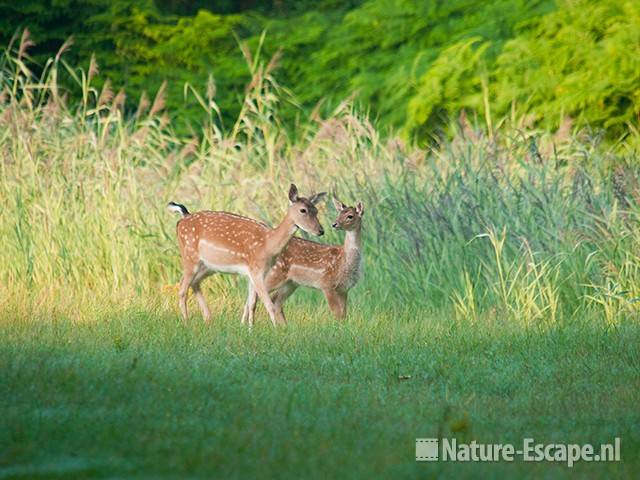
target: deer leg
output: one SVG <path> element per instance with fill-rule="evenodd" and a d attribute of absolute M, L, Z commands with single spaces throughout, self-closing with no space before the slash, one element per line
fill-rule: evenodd
<path fill-rule="evenodd" d="M 253 325 L 254 321 L 254 317 L 257 300 L 257 294 L 250 278 L 248 281 L 248 292 L 247 297 L 244 308 L 242 318 L 242 324 L 248 323 L 250 329 Z"/>
<path fill-rule="evenodd" d="M 273 292 L 270 297 L 275 307 L 276 320 L 283 325 L 286 325 L 286 319 L 283 312 L 282 305 L 286 299 L 290 296 L 297 287 L 297 285 L 292 282 L 288 282 L 286 274 L 284 272 L 273 269 L 270 270 L 265 279 L 266 286 L 269 292 Z M 280 293 L 282 290 L 282 297 Z"/>
<path fill-rule="evenodd" d="M 211 314 L 203 294 L 200 287 L 201 283 L 204 279 L 212 274 L 212 272 L 208 270 L 204 264 L 199 263 L 194 275 L 191 281 L 191 287 L 197 300 L 203 316 L 205 322 L 210 324 L 211 318 Z"/>
<path fill-rule="evenodd" d="M 243 324 L 245 320 L 247 320 L 250 328 L 254 325 L 254 320 L 258 297 L 255 288 L 249 280 L 249 290 L 243 314 Z M 268 274 L 265 280 L 265 287 L 270 291 L 276 291 L 270 295 L 271 301 L 274 302 L 277 295 L 277 289 L 282 285 L 277 278 Z M 281 307 L 276 306 L 276 310 L 279 311 L 276 315 L 279 320 L 284 318 Z M 285 319 L 282 323 L 286 323 Z"/>
<path fill-rule="evenodd" d="M 250 275 L 256 293 L 265 306 L 274 327 L 281 321 L 282 323 L 287 324 L 282 314 L 278 315 L 278 313 L 266 287 L 264 279 L 260 273 Z"/>
<path fill-rule="evenodd" d="M 347 292 L 342 292 L 334 290 L 329 289 L 325 289 L 323 292 L 328 303 L 329 307 L 335 318 L 342 320 L 346 317 L 347 303 Z"/>
<path fill-rule="evenodd" d="M 284 317 L 283 310 L 283 305 L 286 300 L 294 293 L 298 286 L 298 285 L 290 281 L 288 281 L 281 286 L 275 293 L 272 297 L 275 306 L 278 312 Z"/>
<path fill-rule="evenodd" d="M 250 302 L 248 314 L 248 320 L 249 328 L 252 328 L 254 324 L 255 313 L 257 304 L 258 297 L 257 294 L 254 289 L 252 293 L 252 296 Z"/>
<path fill-rule="evenodd" d="M 197 300 L 203 316 L 204 321 L 207 323 L 211 323 L 211 314 L 203 294 L 200 287 L 201 282 L 200 281 L 192 284 L 192 289 Z"/>
<path fill-rule="evenodd" d="M 192 269 L 185 269 L 181 282 L 179 292 L 179 305 L 184 322 L 188 320 L 187 300 L 188 290 L 191 284 L 194 274 Z"/>

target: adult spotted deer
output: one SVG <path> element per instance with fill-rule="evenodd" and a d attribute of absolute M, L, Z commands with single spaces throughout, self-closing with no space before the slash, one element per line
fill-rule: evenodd
<path fill-rule="evenodd" d="M 179 213 L 184 217 L 177 222 L 177 238 L 182 259 L 183 275 L 179 292 L 179 306 L 185 322 L 188 318 L 187 297 L 189 287 L 194 291 L 205 321 L 210 322 L 211 315 L 200 287 L 202 280 L 213 273 L 219 272 L 240 274 L 248 277 L 251 292 L 255 292 L 265 305 L 273 325 L 286 323 L 281 309 L 276 309 L 265 285 L 265 276 L 276 260 L 299 228 L 318 236 L 324 235 L 324 231 L 318 220 L 316 205 L 327 193 L 318 193 L 308 198 L 299 197 L 297 187 L 292 184 L 288 196 L 290 202 L 286 215 L 277 227 L 273 229 L 264 224 L 251 219 L 230 213 L 213 211 L 202 211 L 191 214 L 184 205 L 170 202 L 168 206 L 169 210 Z"/>
<path fill-rule="evenodd" d="M 265 278 L 266 289 L 273 293 L 272 299 L 278 312 L 282 316 L 282 305 L 291 294 L 301 285 L 321 289 L 335 318 L 343 319 L 346 314 L 348 291 L 355 286 L 362 274 L 361 229 L 364 208 L 360 201 L 356 207 L 350 207 L 334 198 L 334 205 L 339 214 L 332 227 L 346 231 L 343 245 L 327 245 L 293 237 Z M 257 296 L 250 289 L 242 320 L 253 325 Z"/>

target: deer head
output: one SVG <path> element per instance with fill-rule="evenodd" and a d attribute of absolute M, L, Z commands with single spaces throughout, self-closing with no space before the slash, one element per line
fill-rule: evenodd
<path fill-rule="evenodd" d="M 332 224 L 333 228 L 349 231 L 359 229 L 361 225 L 362 217 L 364 213 L 364 208 L 362 202 L 358 202 L 355 207 L 350 207 L 341 202 L 334 195 L 333 199 L 333 203 L 338 213 L 338 215 L 334 223 Z"/>
<path fill-rule="evenodd" d="M 317 193 L 307 198 L 299 196 L 297 187 L 293 184 L 291 184 L 288 196 L 290 202 L 288 210 L 288 215 L 297 227 L 313 235 L 322 236 L 324 231 L 317 217 L 318 212 L 316 205 L 326 196 L 326 192 Z"/>

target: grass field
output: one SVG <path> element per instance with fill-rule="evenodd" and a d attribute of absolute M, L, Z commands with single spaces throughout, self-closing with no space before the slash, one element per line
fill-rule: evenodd
<path fill-rule="evenodd" d="M 195 321 L 184 327 L 175 315 L 141 309 L 106 314 L 80 323 L 65 319 L 3 318 L 0 358 L 2 398 L 0 476 L 4 478 L 162 477 L 241 478 L 472 478 L 533 477 L 631 478 L 640 466 L 640 413 L 637 408 L 640 372 L 640 330 L 636 324 L 612 329 L 590 322 L 550 329 L 526 328 L 495 319 L 473 324 L 424 315 L 417 311 L 352 315 L 346 323 L 338 324 L 325 318 L 323 304 L 310 310 L 296 304 L 291 324 L 284 332 L 271 329 L 264 314 L 254 332 L 240 327 L 235 311 L 222 310 L 210 328 Z M 621 463 L 579 463 L 571 469 L 560 464 L 515 462 L 511 464 L 415 463 L 414 438 L 437 436 L 497 443 L 518 443 L 527 436 L 546 443 L 607 443 L 617 436 L 622 438 Z"/>
<path fill-rule="evenodd" d="M 63 60 L 53 58 L 42 77 L 35 78 L 18 50 L 0 58 L 0 478 L 162 477 L 241 478 L 341 478 L 632 477 L 640 467 L 640 208 L 639 133 L 631 126 L 627 138 L 605 142 L 598 132 L 572 130 L 569 121 L 556 133 L 527 129 L 522 118 L 489 119 L 484 126 L 462 118 L 429 146 L 419 147 L 389 133 L 383 136 L 372 123 L 346 102 L 329 117 L 302 119 L 293 132 L 278 121 L 279 87 L 264 64 L 257 61 L 238 122 L 222 132 L 217 122 L 215 100 L 198 96 L 209 119 L 186 138 L 173 132 L 162 94 L 126 110 L 124 96 L 91 87 L 94 71 L 72 70 L 82 102 L 69 105 L 57 82 Z M 300 289 L 286 306 L 289 326 L 271 329 L 262 310 L 253 332 L 239 326 L 245 283 L 233 277 L 213 276 L 203 286 L 215 314 L 212 326 L 203 326 L 193 302 L 187 326 L 178 319 L 176 285 L 180 277 L 174 218 L 165 209 L 169 199 L 185 203 L 191 209 L 225 209 L 273 223 L 283 214 L 289 182 L 296 181 L 302 193 L 334 189 L 344 202 L 364 201 L 364 277 L 351 294 L 346 322 L 332 321 L 319 294 Z M 544 443 L 607 443 L 621 437 L 620 463 L 580 463 L 571 469 L 558 463 L 415 463 L 415 437 L 435 437 L 517 444 L 526 436 Z M 336 212 L 323 205 L 319 216 L 327 228 Z M 332 231 L 325 241 L 340 242 L 341 236 Z"/>

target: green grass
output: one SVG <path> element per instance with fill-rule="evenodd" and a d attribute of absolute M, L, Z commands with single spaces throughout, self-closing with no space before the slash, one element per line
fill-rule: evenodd
<path fill-rule="evenodd" d="M 161 478 L 421 478 L 536 477 L 630 478 L 640 466 L 640 412 L 637 407 L 640 373 L 640 327 L 632 321 L 607 329 L 596 321 L 585 321 L 559 328 L 529 328 L 492 318 L 474 324 L 426 315 L 417 310 L 391 312 L 368 310 L 361 302 L 343 325 L 325 318 L 325 305 L 306 308 L 301 303 L 290 310 L 291 323 L 285 330 L 272 330 L 263 314 L 253 332 L 239 326 L 239 304 L 220 310 L 211 327 L 194 318 L 185 326 L 166 308 L 105 312 L 76 321 L 65 318 L 26 318 L 5 313 L 0 330 L 0 391 L 6 392 L 0 402 L 0 478 Z M 607 443 L 619 435 L 622 444 L 621 463 L 579 463 L 571 469 L 560 464 L 515 462 L 510 464 L 415 463 L 414 438 L 442 435 L 468 441 L 520 443 L 524 436 L 542 442 Z"/>

